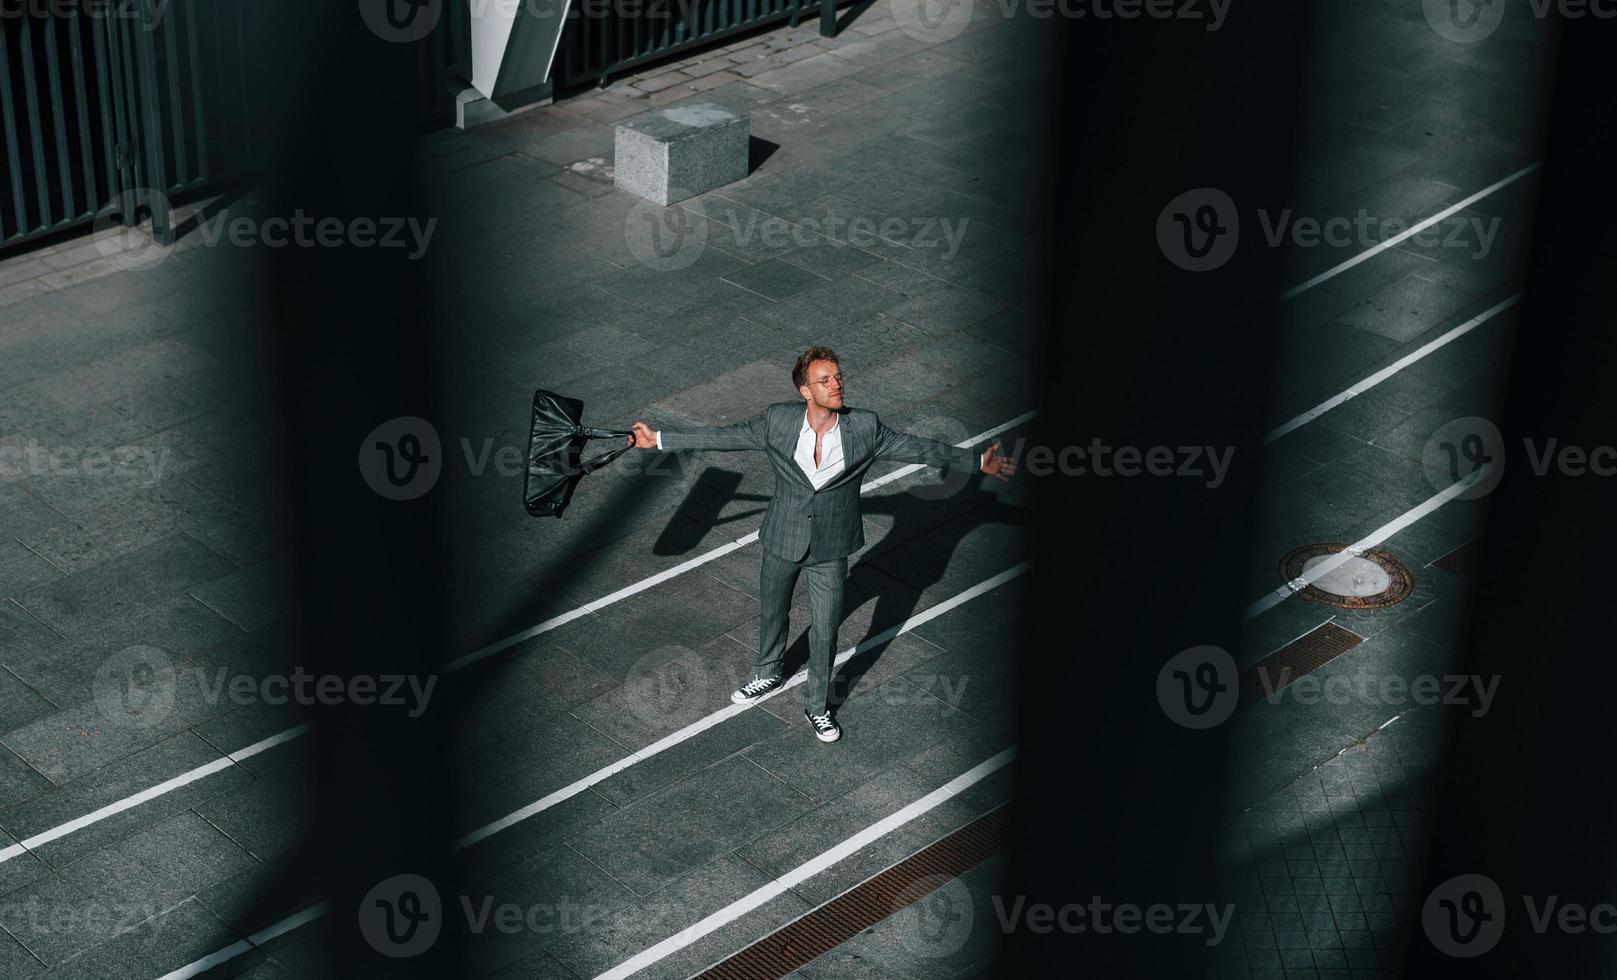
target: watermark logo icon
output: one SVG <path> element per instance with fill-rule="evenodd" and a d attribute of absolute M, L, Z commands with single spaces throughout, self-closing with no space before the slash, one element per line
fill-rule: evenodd
<path fill-rule="evenodd" d="M 958 878 L 930 874 L 901 889 L 890 902 L 894 910 L 890 920 L 895 939 L 904 951 L 930 958 L 948 957 L 965 945 L 971 934 L 974 913 L 972 893 Z"/>
<path fill-rule="evenodd" d="M 1158 245 L 1171 263 L 1188 271 L 1210 271 L 1223 265 L 1233 256 L 1239 237 L 1239 216 L 1233 201 L 1227 193 L 1211 186 L 1190 190 L 1174 198 L 1160 212 L 1156 226 Z"/>
<path fill-rule="evenodd" d="M 1191 729 L 1204 729 L 1218 726 L 1232 715 L 1239 700 L 1238 671 L 1233 657 L 1222 648 L 1206 645 L 1191 648 L 1177 654 L 1161 667 L 1156 686 L 1158 701 L 1165 714 L 1176 723 Z"/>
<path fill-rule="evenodd" d="M 1467 487 L 1457 493 L 1456 499 L 1470 500 L 1482 497 L 1492 492 L 1502 478 L 1506 459 L 1504 440 L 1499 430 L 1489 419 L 1473 416 L 1455 419 L 1438 428 L 1428 439 L 1423 449 L 1422 458 L 1423 469 L 1431 486 L 1440 491 L 1462 481 L 1471 481 Z M 1487 472 L 1477 473 L 1485 467 Z"/>
<path fill-rule="evenodd" d="M 938 43 L 954 39 L 964 32 L 973 17 L 972 0 L 892 0 L 892 11 L 898 27 L 905 35 L 924 43 Z"/>
<path fill-rule="evenodd" d="M 102 212 L 92 223 L 92 238 L 97 251 L 120 269 L 126 271 L 144 271 L 155 267 L 165 261 L 173 252 L 173 247 L 159 242 L 152 233 L 149 221 L 146 229 L 137 223 L 143 215 L 149 218 L 159 213 L 169 214 L 169 200 L 159 191 L 147 188 L 132 188 L 119 193 L 116 205 Z"/>
<path fill-rule="evenodd" d="M 1422 0 L 1423 12 L 1428 23 L 1435 33 L 1447 40 L 1465 44 L 1473 44 L 1483 40 L 1495 32 L 1502 22 L 1506 0 Z"/>
<path fill-rule="evenodd" d="M 96 671 L 92 684 L 94 699 L 103 716 L 117 726 L 132 729 L 145 729 L 159 724 L 170 716 L 174 709 L 176 685 L 174 664 L 164 652 L 156 648 L 136 645 L 123 649 L 107 658 Z"/>
<path fill-rule="evenodd" d="M 406 958 L 418 955 L 431 947 L 438 937 L 443 925 L 442 903 L 438 891 L 428 879 L 418 874 L 402 874 L 386 879 L 369 891 L 360 904 L 358 919 L 362 935 L 371 946 L 383 955 L 394 958 Z"/>
<path fill-rule="evenodd" d="M 625 240 L 631 256 L 642 265 L 656 271 L 675 271 L 689 267 L 699 259 L 705 250 L 708 234 L 708 219 L 699 202 L 692 201 L 678 206 L 664 207 L 643 199 L 630 208 L 625 220 Z"/>
<path fill-rule="evenodd" d="M 1500 887 L 1491 879 L 1481 874 L 1462 874 L 1449 879 L 1436 887 L 1428 897 L 1422 909 L 1422 925 L 1429 941 L 1441 952 L 1459 958 L 1469 958 L 1482 955 L 1493 949 L 1502 936 L 1505 924 L 1505 905 Z"/>
<path fill-rule="evenodd" d="M 360 14 L 367 27 L 382 40 L 397 43 L 410 43 L 426 37 L 437 25 L 442 9 L 442 0 L 358 0 Z"/>
<path fill-rule="evenodd" d="M 712 671 L 695 650 L 679 645 L 669 645 L 656 648 L 639 658 L 630 668 L 625 677 L 623 689 L 626 706 L 633 715 L 654 728 L 692 721 L 704 715 L 712 685 Z"/>
<path fill-rule="evenodd" d="M 441 474 L 443 463 L 440 440 L 434 425 L 419 417 L 407 416 L 388 420 L 375 428 L 361 441 L 358 454 L 358 464 L 362 476 L 373 491 L 390 500 L 407 500 L 419 497 L 431 490 Z"/>

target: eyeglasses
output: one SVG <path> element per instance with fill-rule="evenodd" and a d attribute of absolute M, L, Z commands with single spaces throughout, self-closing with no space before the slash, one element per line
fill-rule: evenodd
<path fill-rule="evenodd" d="M 843 382 L 843 375 L 839 373 L 832 377 L 818 380 L 809 381 L 808 384 L 818 385 L 822 387 L 827 387 L 834 381 L 840 387 Z"/>

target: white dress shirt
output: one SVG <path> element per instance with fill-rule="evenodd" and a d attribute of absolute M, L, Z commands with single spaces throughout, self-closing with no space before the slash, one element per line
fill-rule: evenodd
<path fill-rule="evenodd" d="M 817 490 L 843 471 L 845 467 L 840 430 L 840 418 L 820 439 L 821 456 L 819 466 L 814 461 L 816 435 L 808 420 L 808 413 L 805 409 L 804 421 L 799 433 L 794 459 Z"/>

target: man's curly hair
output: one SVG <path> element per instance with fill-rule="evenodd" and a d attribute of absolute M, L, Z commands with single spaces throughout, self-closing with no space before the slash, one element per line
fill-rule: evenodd
<path fill-rule="evenodd" d="M 840 369 L 840 362 L 835 352 L 827 346 L 811 346 L 802 352 L 796 360 L 792 372 L 792 379 L 796 387 L 801 387 L 807 384 L 807 372 L 811 363 L 820 360 L 829 360 L 836 363 Z"/>

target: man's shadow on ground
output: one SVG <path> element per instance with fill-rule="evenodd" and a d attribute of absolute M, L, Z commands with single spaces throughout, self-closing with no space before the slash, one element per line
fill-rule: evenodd
<path fill-rule="evenodd" d="M 938 546 L 912 549 L 906 555 L 903 579 L 881 573 L 897 582 L 902 588 L 879 590 L 873 586 L 882 580 L 855 574 L 871 557 L 850 568 L 843 605 L 843 620 L 872 599 L 877 602 L 867 631 L 858 644 L 898 626 L 915 613 L 921 593 L 941 581 L 959 544 L 968 533 L 985 524 L 1023 525 L 1030 519 L 1028 509 L 1006 504 L 974 475 L 951 499 L 957 510 L 940 521 L 927 500 L 901 494 L 861 498 L 861 512 L 865 515 L 889 515 L 894 519 L 890 533 L 898 537 L 897 548 L 923 534 L 932 535 Z M 770 496 L 736 492 L 744 474 L 711 467 L 702 473 L 674 515 L 708 528 L 764 514 L 765 506 L 721 516 L 721 509 L 730 501 L 767 502 Z M 830 705 L 837 708 L 878 660 L 895 637 L 889 637 L 860 651 L 835 671 L 830 686 Z M 808 653 L 807 623 L 793 623 L 798 637 L 787 646 L 783 676 L 790 677 L 806 665 Z M 683 555 L 692 548 L 671 524 L 654 544 L 654 553 L 663 556 Z M 839 630 L 837 654 L 853 645 Z"/>

